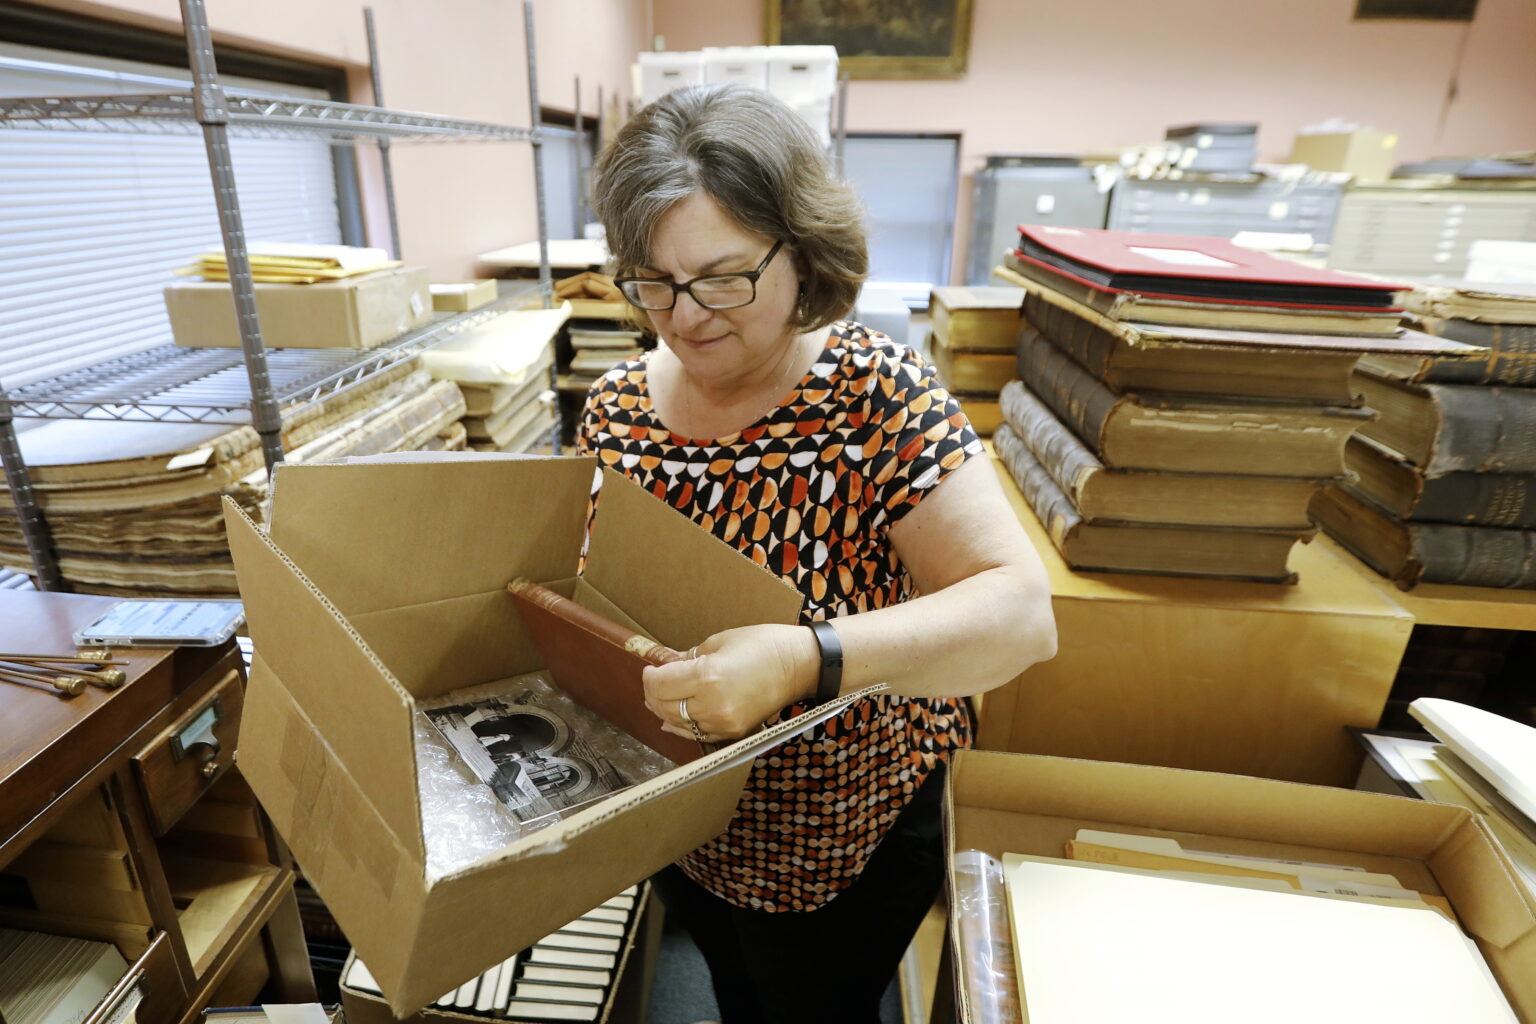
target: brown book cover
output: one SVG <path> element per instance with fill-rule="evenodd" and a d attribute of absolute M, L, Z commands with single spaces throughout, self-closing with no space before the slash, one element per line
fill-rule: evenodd
<path fill-rule="evenodd" d="M 978 392 L 995 394 L 1015 375 L 1016 357 L 1012 348 L 1007 353 L 957 351 L 933 343 L 930 347 L 932 362 L 946 388 L 958 392 Z"/>
<path fill-rule="evenodd" d="M 1343 447 L 1350 434 L 1372 414 L 1362 409 L 1324 405 L 1299 405 L 1235 398 L 1222 401 L 1213 396 L 1144 395 L 1133 398 L 1109 387 L 1030 326 L 1021 330 L 1018 360 L 1019 377 L 1108 468 L 1307 478 L 1335 478 L 1343 475 Z"/>
<path fill-rule="evenodd" d="M 1004 420 L 1087 522 L 1128 523 L 1226 528 L 1309 530 L 1308 503 L 1321 481 L 1291 478 L 1121 470 L 1108 469 L 1021 381 L 1012 381 L 1001 391 Z"/>
<path fill-rule="evenodd" d="M 1286 565 L 1294 541 L 1310 535 L 1310 531 L 1266 531 L 1144 524 L 1094 524 L 1085 521 L 1067 493 L 1060 488 L 1005 422 L 994 435 L 994 448 L 1063 558 L 1073 569 L 1244 580 L 1263 582 L 1295 582 Z"/>
<path fill-rule="evenodd" d="M 962 351 L 984 351 L 1013 352 L 1020 323 L 1020 308 L 1025 292 L 1019 287 L 947 287 L 936 287 L 931 291 L 929 311 L 937 346 Z"/>
<path fill-rule="evenodd" d="M 1395 451 L 1358 433 L 1346 446 L 1346 466 L 1356 475 L 1356 490 L 1395 517 L 1408 520 L 1521 529 L 1536 529 L 1536 474 L 1453 472 L 1431 479 Z"/>
<path fill-rule="evenodd" d="M 1248 397 L 1347 406 L 1355 403 L 1349 380 L 1360 353 L 1330 344 L 1307 349 L 1294 343 L 1312 338 L 1302 335 L 1278 336 L 1290 343 L 1275 345 L 1276 334 L 1269 334 L 1270 347 L 1247 343 L 1256 332 L 1226 332 L 1192 328 L 1164 331 L 1111 321 L 1062 296 L 1046 296 L 1043 291 L 1030 292 L 1024 303 L 1026 321 L 1074 359 L 1116 390 L 1135 392 L 1166 392 Z"/>
<path fill-rule="evenodd" d="M 1347 487 L 1330 486 L 1320 490 L 1313 502 L 1313 517 L 1323 529 L 1373 569 L 1406 590 L 1422 582 L 1498 588 L 1536 589 L 1536 531 L 1399 521 Z"/>
<path fill-rule="evenodd" d="M 1469 385 L 1414 384 L 1395 380 L 1368 369 L 1358 370 L 1354 380 L 1366 403 L 1379 414 L 1360 429 L 1362 434 L 1403 455 L 1431 478 L 1454 472 L 1504 473 L 1509 474 L 1536 473 L 1536 389 Z"/>
<path fill-rule="evenodd" d="M 624 627 L 537 583 L 519 578 L 507 587 L 550 673 L 561 689 L 590 710 L 681 766 L 706 752 L 698 742 L 663 731 L 661 722 L 644 703 L 643 668 L 681 660 L 682 654 Z"/>

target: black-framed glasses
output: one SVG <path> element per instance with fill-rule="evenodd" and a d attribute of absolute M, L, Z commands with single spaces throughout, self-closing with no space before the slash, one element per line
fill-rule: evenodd
<path fill-rule="evenodd" d="M 673 309 L 679 292 L 687 292 L 700 307 L 720 311 L 745 306 L 755 301 L 757 282 L 785 243 L 778 241 L 774 245 L 754 271 L 703 275 L 679 284 L 666 279 L 637 277 L 619 277 L 614 280 L 627 301 L 638 308 L 656 311 Z"/>

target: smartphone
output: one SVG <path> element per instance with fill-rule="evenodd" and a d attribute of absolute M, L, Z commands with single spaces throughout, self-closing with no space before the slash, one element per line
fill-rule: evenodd
<path fill-rule="evenodd" d="M 76 632 L 73 638 L 77 646 L 215 646 L 229 640 L 244 622 L 243 604 L 238 601 L 157 599 L 120 601 L 92 623 Z"/>

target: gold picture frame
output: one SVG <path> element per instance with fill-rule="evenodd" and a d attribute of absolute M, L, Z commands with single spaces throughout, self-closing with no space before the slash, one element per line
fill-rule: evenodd
<path fill-rule="evenodd" d="M 839 0 L 837 15 L 821 15 L 820 10 L 833 5 L 827 0 L 765 0 L 765 33 L 768 45 L 835 45 L 839 51 L 839 68 L 854 79 L 933 79 L 962 77 L 967 70 L 973 0 L 900 0 L 879 5 L 886 9 L 877 14 L 875 0 Z M 891 14 L 891 6 L 905 9 L 905 13 Z M 948 41 L 943 50 L 935 42 Z"/>

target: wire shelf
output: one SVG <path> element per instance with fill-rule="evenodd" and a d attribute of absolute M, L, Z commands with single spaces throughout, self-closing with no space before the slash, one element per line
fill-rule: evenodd
<path fill-rule="evenodd" d="M 314 138 L 317 134 L 339 144 L 363 140 L 422 141 L 530 141 L 536 136 L 532 129 L 323 100 L 273 96 L 258 93 L 230 92 L 225 95 L 231 131 L 242 136 L 293 138 Z M 0 97 L 0 127 L 65 130 L 103 130 L 142 133 L 183 134 L 201 131 L 191 90 L 155 94 L 52 97 Z"/>
<path fill-rule="evenodd" d="M 133 421 L 250 424 L 250 386 L 241 348 L 186 348 L 167 344 L 0 394 L 0 406 L 9 405 L 13 416 L 49 419 L 112 419 Z M 482 325 L 519 306 L 538 291 L 536 282 L 499 282 L 499 300 L 474 312 L 436 315 L 430 322 L 380 347 L 361 351 L 346 349 L 267 349 L 267 359 L 274 397 L 286 415 L 359 384 L 399 362 L 414 357 L 458 333 Z"/>

